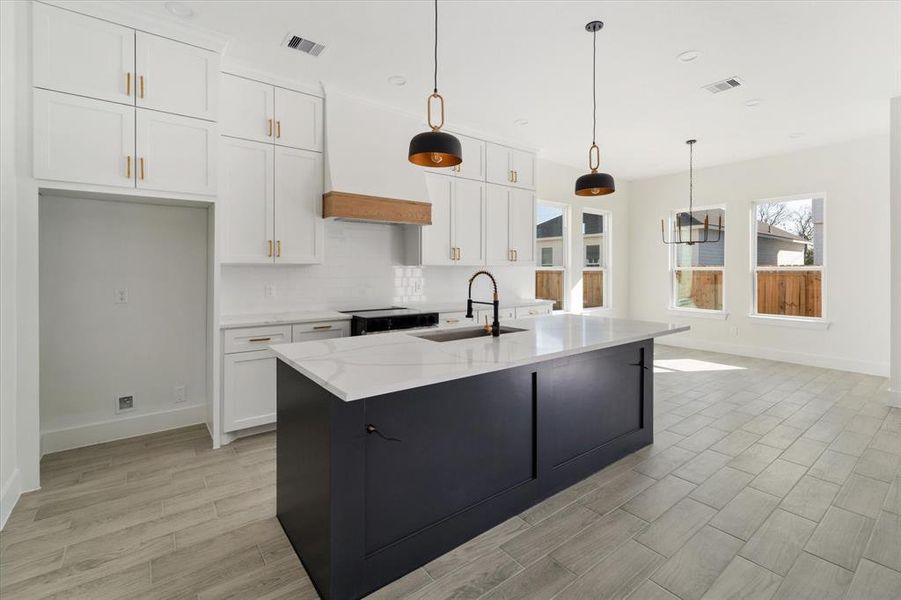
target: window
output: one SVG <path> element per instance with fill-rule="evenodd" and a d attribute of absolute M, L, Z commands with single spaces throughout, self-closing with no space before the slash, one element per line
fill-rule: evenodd
<path fill-rule="evenodd" d="M 824 200 L 819 197 L 756 202 L 753 207 L 754 223 L 752 229 L 752 262 L 754 297 L 754 315 L 818 319 L 823 318 L 824 218 Z"/>
<path fill-rule="evenodd" d="M 681 239 L 688 240 L 690 234 L 693 239 L 700 239 L 703 235 L 705 216 L 709 223 L 708 235 L 710 240 L 717 240 L 704 243 L 671 245 L 672 285 L 672 308 L 687 310 L 712 311 L 724 311 L 723 280 L 724 282 L 725 211 L 722 207 L 694 210 L 691 221 L 687 212 L 679 211 L 672 215 L 672 223 L 681 222 Z"/>
<path fill-rule="evenodd" d="M 539 200 L 537 204 L 536 250 L 535 255 L 537 259 L 535 278 L 535 290 L 536 298 L 554 300 L 553 310 L 562 310 L 564 306 L 565 261 L 568 236 L 567 231 L 567 213 L 564 205 Z"/>
<path fill-rule="evenodd" d="M 610 230 L 610 220 L 609 213 L 590 209 L 583 209 L 581 230 L 583 251 L 582 280 L 583 304 L 584 309 L 608 307 L 609 287 L 608 265 Z"/>

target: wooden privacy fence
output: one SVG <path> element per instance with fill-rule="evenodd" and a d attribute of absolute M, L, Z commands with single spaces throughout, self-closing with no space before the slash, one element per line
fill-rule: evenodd
<path fill-rule="evenodd" d="M 820 271 L 792 271 L 757 271 L 757 313 L 764 314 L 810 317 L 822 317 L 822 280 Z"/>
<path fill-rule="evenodd" d="M 700 309 L 719 310 L 723 308 L 722 302 L 723 296 L 722 290 L 723 280 L 723 271 L 676 271 L 677 301 L 677 306 L 686 306 Z M 683 301 L 690 298 L 690 304 Z"/>
<path fill-rule="evenodd" d="M 563 308 L 563 288 L 564 272 L 555 270 L 536 270 L 535 275 L 535 295 L 537 299 L 554 300 L 553 310 L 559 310 Z"/>
<path fill-rule="evenodd" d="M 583 271 L 583 308 L 599 307 L 603 306 L 603 271 Z"/>
<path fill-rule="evenodd" d="M 564 272 L 556 270 L 536 270 L 535 285 L 535 292 L 536 298 L 554 301 L 553 310 L 559 310 L 563 308 L 564 285 Z M 583 271 L 583 308 L 589 308 L 603 306 L 603 271 Z"/>

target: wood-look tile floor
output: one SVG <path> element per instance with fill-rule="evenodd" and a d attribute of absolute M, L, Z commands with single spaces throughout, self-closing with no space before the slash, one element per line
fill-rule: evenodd
<path fill-rule="evenodd" d="M 375 598 L 598 599 L 603 598 L 709 600 L 739 598 L 896 600 L 901 592 L 901 410 L 885 406 L 885 379 L 755 359 L 658 347 L 655 374 L 656 442 L 422 567 L 374 594 Z M 24 598 L 184 598 L 301 599 L 318 597 L 275 519 L 275 438 L 272 433 L 244 439 L 214 452 L 204 428 L 194 427 L 46 456 L 42 463 L 42 490 L 23 496 L 0 537 L 0 598 Z"/>

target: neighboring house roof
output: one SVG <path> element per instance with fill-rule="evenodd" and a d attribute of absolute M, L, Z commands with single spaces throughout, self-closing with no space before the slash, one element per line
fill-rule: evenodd
<path fill-rule="evenodd" d="M 759 221 L 757 223 L 757 230 L 758 236 L 762 236 L 795 241 L 807 244 L 811 244 L 813 243 L 800 236 L 789 232 L 785 230 L 763 222 Z"/>
<path fill-rule="evenodd" d="M 537 232 L 536 237 L 540 239 L 547 238 L 560 237 L 563 235 L 562 224 L 562 215 L 559 215 L 537 225 Z M 603 216 L 590 213 L 584 213 L 583 218 L 584 234 L 598 234 L 603 233 Z"/>

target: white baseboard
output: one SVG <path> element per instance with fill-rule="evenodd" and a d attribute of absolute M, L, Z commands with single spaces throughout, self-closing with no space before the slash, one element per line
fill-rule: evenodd
<path fill-rule="evenodd" d="M 206 422 L 207 406 L 202 405 L 192 405 L 155 413 L 145 414 L 68 428 L 41 432 L 41 449 L 42 455 L 81 447 L 133 437 Z"/>
<path fill-rule="evenodd" d="M 901 391 L 897 390 L 889 390 L 887 398 L 887 405 L 893 407 L 897 407 L 901 408 Z"/>
<path fill-rule="evenodd" d="M 21 481 L 19 468 L 15 468 L 11 475 L 2 484 L 0 488 L 0 531 L 4 528 L 6 523 L 14 508 L 22 492 L 21 487 Z"/>
<path fill-rule="evenodd" d="M 656 344 L 751 357 L 837 370 L 847 371 L 883 377 L 889 377 L 889 364 L 821 355 L 782 350 L 774 348 L 768 348 L 703 340 L 695 340 L 681 336 L 677 337 L 668 337 L 661 341 L 654 340 Z"/>
<path fill-rule="evenodd" d="M 271 431 L 276 430 L 276 423 L 268 423 L 270 424 L 261 425 L 245 429 L 232 432 L 224 432 L 221 439 L 221 445 L 224 446 L 238 439 Z"/>

